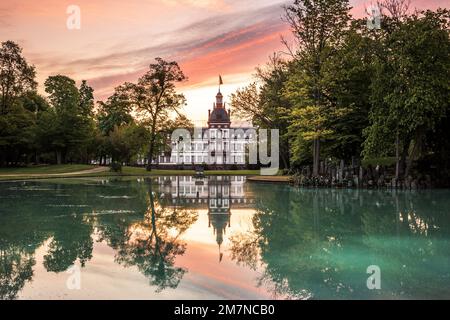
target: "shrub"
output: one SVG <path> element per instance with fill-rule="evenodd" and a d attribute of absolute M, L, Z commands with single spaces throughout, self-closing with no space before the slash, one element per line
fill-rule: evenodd
<path fill-rule="evenodd" d="M 118 162 L 114 162 L 112 163 L 111 163 L 110 167 L 110 171 L 112 172 L 121 173 L 122 171 L 122 163 Z"/>

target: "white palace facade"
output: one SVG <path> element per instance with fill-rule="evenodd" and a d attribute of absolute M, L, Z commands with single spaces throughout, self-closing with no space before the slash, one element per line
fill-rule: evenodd
<path fill-rule="evenodd" d="M 160 167 L 179 166 L 189 166 L 194 167 L 200 165 L 212 165 L 218 167 L 225 167 L 230 166 L 245 167 L 248 162 L 247 156 L 249 144 L 256 140 L 256 132 L 252 125 L 236 125 L 232 124 L 229 110 L 223 101 L 223 97 L 219 87 L 219 91 L 216 96 L 216 101 L 213 105 L 213 110 L 208 110 L 208 127 L 196 128 L 191 138 L 189 148 L 177 148 L 178 141 L 171 141 L 171 151 L 163 153 L 158 157 L 157 162 Z"/>

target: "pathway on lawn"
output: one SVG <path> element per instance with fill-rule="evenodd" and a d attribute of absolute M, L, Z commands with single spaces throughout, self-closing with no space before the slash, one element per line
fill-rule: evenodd
<path fill-rule="evenodd" d="M 62 173 L 37 174 L 8 174 L 4 175 L 0 174 L 0 178 L 3 177 L 49 177 L 66 176 L 90 174 L 99 173 L 104 172 L 109 170 L 109 167 L 96 167 L 96 168 L 79 171 L 74 172 Z"/>
<path fill-rule="evenodd" d="M 274 183 L 281 183 L 288 184 L 290 181 L 291 176 L 254 176 L 246 178 L 249 181 L 257 182 Z"/>

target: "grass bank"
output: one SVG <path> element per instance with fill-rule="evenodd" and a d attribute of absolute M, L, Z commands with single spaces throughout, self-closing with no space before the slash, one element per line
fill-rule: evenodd
<path fill-rule="evenodd" d="M 25 168 L 10 168 L 0 169 L 0 181 L 21 180 L 43 179 L 56 178 L 72 178 L 95 177 L 104 177 L 149 176 L 171 176 L 194 175 L 196 171 L 192 170 L 153 170 L 149 173 L 145 168 L 129 167 L 123 167 L 121 174 L 108 171 L 91 173 L 88 171 L 96 168 L 94 166 L 82 165 L 63 165 L 61 166 L 40 166 Z M 239 175 L 252 176 L 259 175 L 260 171 L 258 170 L 223 170 L 219 171 L 205 171 L 205 175 Z M 82 172 L 86 170 L 86 174 Z M 58 173 L 58 176 L 53 175 Z"/>
<path fill-rule="evenodd" d="M 69 173 L 81 171 L 88 170 L 95 168 L 96 167 L 92 165 L 74 164 L 69 164 L 65 165 L 42 165 L 26 167 L 8 168 L 0 168 L 0 176 L 5 175 L 40 174 L 54 174 Z"/>

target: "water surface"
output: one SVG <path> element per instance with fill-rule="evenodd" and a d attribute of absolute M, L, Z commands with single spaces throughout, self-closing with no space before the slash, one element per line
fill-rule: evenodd
<path fill-rule="evenodd" d="M 288 186 L 248 183 L 244 177 L 211 177 L 203 179 L 188 177 L 160 177 L 151 179 L 117 178 L 63 179 L 0 183 L 0 299 L 338 299 L 389 299 L 450 298 L 450 190 L 410 191 L 299 189 Z M 367 286 L 367 267 L 377 265 L 381 272 L 381 290 L 369 290 Z"/>

